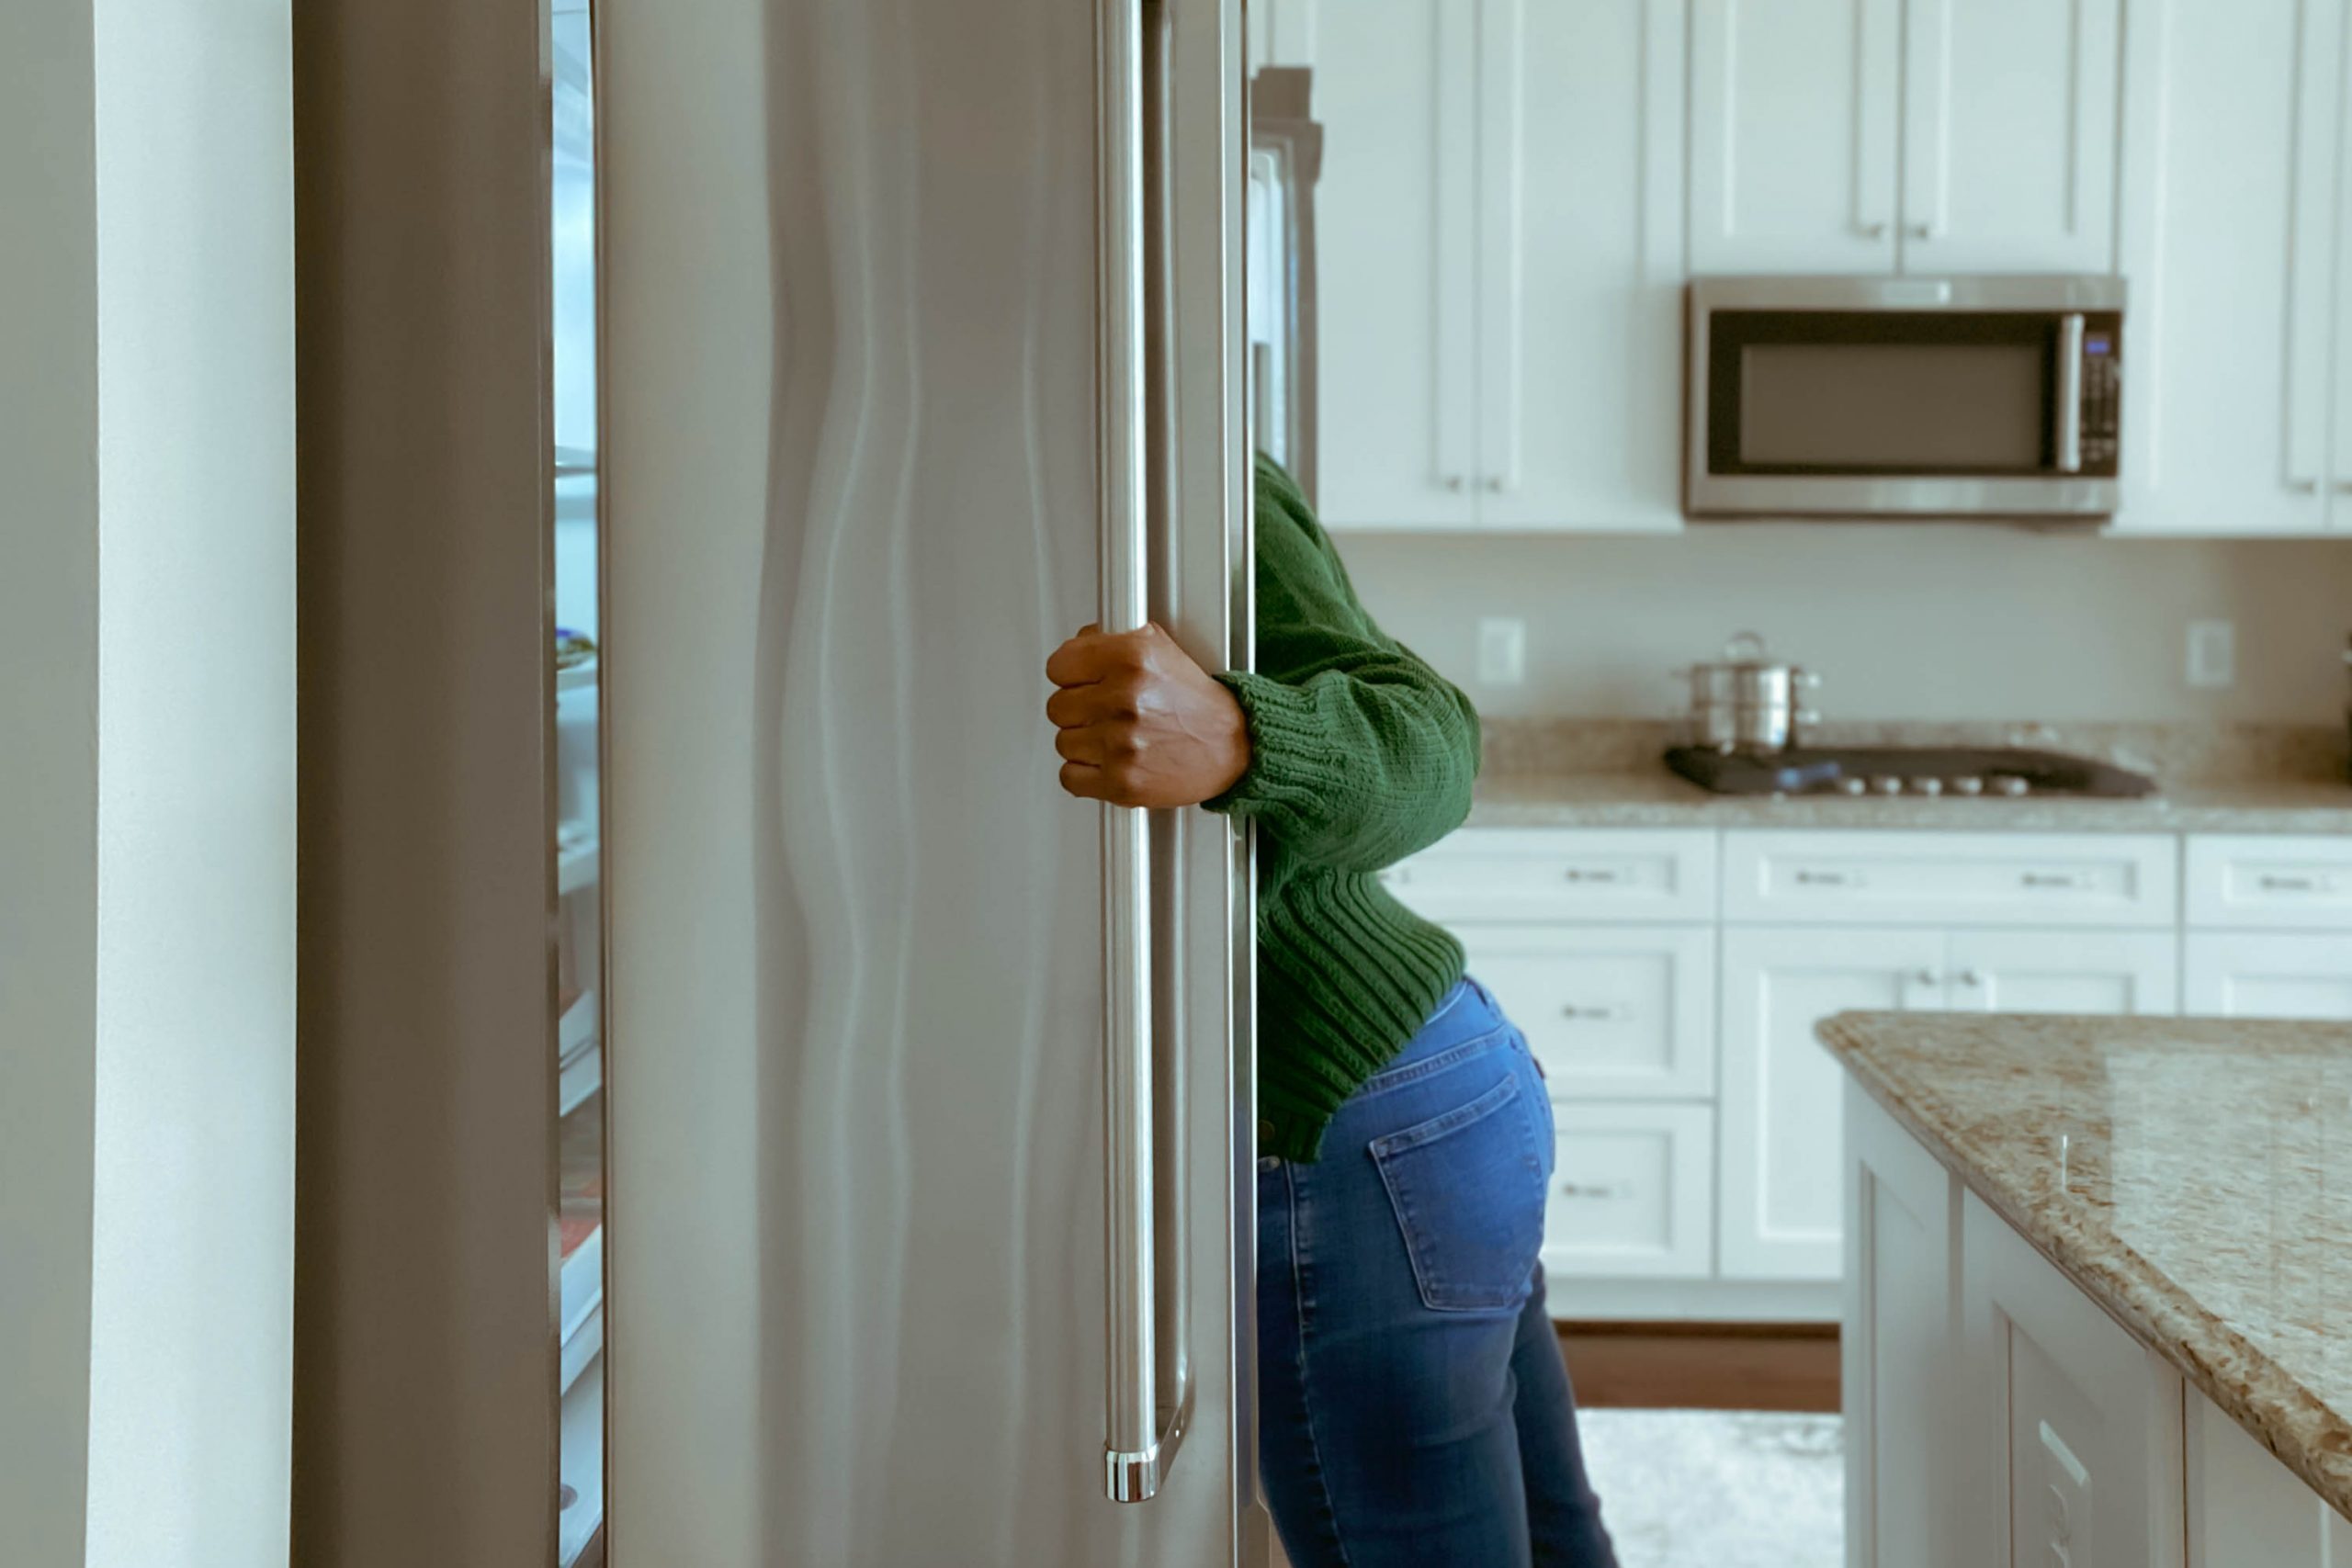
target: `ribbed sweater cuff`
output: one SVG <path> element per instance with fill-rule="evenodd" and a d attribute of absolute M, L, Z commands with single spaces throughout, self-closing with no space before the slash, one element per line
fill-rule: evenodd
<path fill-rule="evenodd" d="M 1347 759 L 1331 745 L 1312 695 L 1302 688 L 1249 671 L 1226 671 L 1215 677 L 1233 693 L 1247 719 L 1252 760 L 1241 778 L 1224 795 L 1205 804 L 1208 809 L 1248 816 L 1267 807 L 1313 815 L 1334 788 L 1347 783 Z"/>

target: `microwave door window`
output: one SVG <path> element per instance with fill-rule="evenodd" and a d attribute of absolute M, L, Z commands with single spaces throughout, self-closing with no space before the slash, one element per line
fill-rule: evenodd
<path fill-rule="evenodd" d="M 1749 471 L 1811 472 L 1856 470 L 1953 474 L 2035 472 L 2045 463 L 2047 352 L 2041 344 L 2020 342 L 1952 344 L 1781 342 L 1748 344 L 1739 357 L 1740 412 L 1736 432 L 1739 467 Z"/>

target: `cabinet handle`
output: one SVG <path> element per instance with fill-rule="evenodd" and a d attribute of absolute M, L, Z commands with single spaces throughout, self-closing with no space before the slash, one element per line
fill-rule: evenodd
<path fill-rule="evenodd" d="M 2075 874 L 2043 873 L 2026 872 L 2020 874 L 2020 885 L 2027 888 L 2048 889 L 2075 889 L 2084 886 L 2084 878 Z"/>
<path fill-rule="evenodd" d="M 1563 873 L 1565 880 L 1575 884 L 1589 883 L 1602 885 L 1618 885 L 1625 880 L 1624 872 L 1614 869 L 1592 869 L 1570 867 Z"/>
<path fill-rule="evenodd" d="M 1492 493 L 1502 493 L 1506 488 L 1506 481 L 1500 476 L 1489 476 L 1484 481 L 1483 489 Z"/>
<path fill-rule="evenodd" d="M 2267 891 L 2309 892 L 2319 891 L 2323 885 L 2320 879 L 2308 875 L 2294 875 L 2273 874 L 2265 874 L 2258 878 L 2258 886 Z"/>
<path fill-rule="evenodd" d="M 1941 985 L 1941 976 L 1933 970 L 1924 968 L 1915 971 L 1911 977 L 1912 983 L 1921 987 L 1934 987 Z"/>
<path fill-rule="evenodd" d="M 1908 234 L 1914 238 L 1923 240 L 1931 240 L 1938 237 L 1940 226 L 1935 221 L 1923 221 L 1906 225 Z"/>
<path fill-rule="evenodd" d="M 1857 232 L 1863 238 L 1873 241 L 1883 239 L 1888 231 L 1888 225 L 1885 221 L 1860 222 L 1856 226 Z"/>
<path fill-rule="evenodd" d="M 1562 1017 L 1577 1021 L 1603 1021 L 1618 1020 L 1625 1015 L 1625 1009 L 1612 1006 L 1582 1006 L 1570 1002 L 1562 1008 Z"/>
<path fill-rule="evenodd" d="M 1794 872 L 1792 879 L 1798 886 L 1859 886 L 1860 878 L 1850 873 L 1800 869 Z"/>
<path fill-rule="evenodd" d="M 1442 482 L 1444 489 L 1451 492 L 1460 492 L 1464 490 L 1466 481 L 1464 476 L 1457 474 L 1450 474 L 1442 477 Z"/>
<path fill-rule="evenodd" d="M 1632 1183 L 1628 1181 L 1610 1183 L 1586 1183 L 1565 1179 L 1559 1186 L 1561 1195 L 1567 1198 L 1611 1201 L 1630 1198 L 1633 1194 Z"/>
<path fill-rule="evenodd" d="M 1973 989 L 1982 987 L 1984 983 L 1982 974 L 1973 969 L 1962 969 L 1956 977 L 1958 984 L 1962 987 Z"/>
<path fill-rule="evenodd" d="M 2315 494 L 2319 487 L 2316 479 L 2291 479 L 2287 481 L 2287 488 L 2293 492 L 2306 494 Z"/>

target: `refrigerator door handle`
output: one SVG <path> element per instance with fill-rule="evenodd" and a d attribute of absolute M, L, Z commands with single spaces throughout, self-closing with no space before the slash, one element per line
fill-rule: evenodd
<path fill-rule="evenodd" d="M 1105 994 L 1106 1495 L 1116 1503 L 1144 1502 L 1156 1495 L 1183 1438 L 1193 1406 L 1191 1363 L 1183 1344 L 1184 1247 L 1159 1247 L 1159 1162 L 1156 1145 L 1153 898 L 1149 819 L 1140 809 L 1104 806 L 1102 826 Z M 1102 626 L 1112 633 L 1136 629 L 1148 618 L 1152 498 L 1173 454 L 1151 421 L 1169 417 L 1165 400 L 1152 397 L 1149 310 L 1166 298 L 1164 232 L 1147 205 L 1163 195 L 1162 171 L 1153 166 L 1166 141 L 1146 129 L 1166 106 L 1160 70 L 1166 60 L 1165 0 L 1100 0 L 1097 12 L 1100 438 Z M 1178 1306 L 1164 1344 L 1159 1314 L 1162 1296 Z M 1175 1279 L 1159 1280 L 1157 1261 L 1165 1256 Z"/>

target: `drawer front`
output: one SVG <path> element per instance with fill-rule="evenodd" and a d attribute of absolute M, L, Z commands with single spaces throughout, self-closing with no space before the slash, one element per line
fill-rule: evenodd
<path fill-rule="evenodd" d="M 1490 989 L 1530 1042 L 1555 1100 L 1705 1098 L 1714 1089 L 1715 932 L 1712 926 L 1510 927 L 1465 925 L 1463 930 L 1471 972 Z"/>
<path fill-rule="evenodd" d="M 1570 830 L 1467 829 L 1383 874 L 1383 880 L 1400 899 L 1430 919 L 1450 925 L 1552 920 L 1706 921 L 1715 919 L 1716 837 L 1711 830 Z"/>
<path fill-rule="evenodd" d="M 2186 866 L 2186 920 L 2191 926 L 2253 929 L 2352 931 L 2352 841 L 2284 835 L 2199 836 L 2188 839 Z"/>
<path fill-rule="evenodd" d="M 1996 834 L 1891 832 L 1804 833 L 1757 831 L 1726 834 L 1724 857 L 1724 909 L 1728 921 L 1793 923 L 2168 927 L 2177 923 L 2179 841 L 2169 835 Z"/>
<path fill-rule="evenodd" d="M 1557 1106 L 1558 1152 L 1547 1208 L 1544 1258 L 1546 1272 L 1565 1278 L 1708 1278 L 1712 1269 L 1713 1112 L 1702 1106 L 1621 1103 Z"/>

